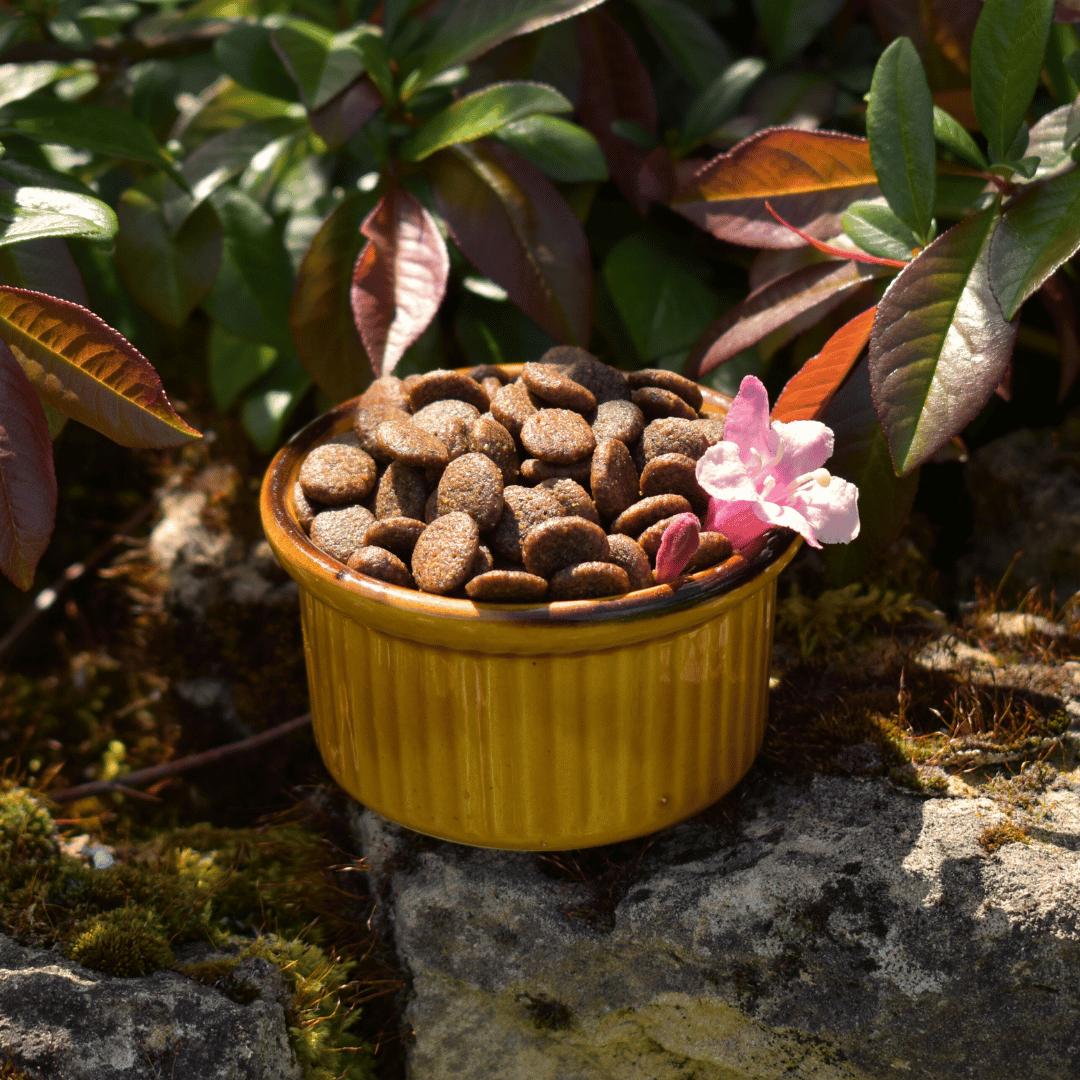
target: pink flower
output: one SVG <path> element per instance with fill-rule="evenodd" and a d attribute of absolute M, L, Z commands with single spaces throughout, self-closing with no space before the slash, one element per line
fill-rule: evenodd
<path fill-rule="evenodd" d="M 745 376 L 727 415 L 723 440 L 708 449 L 695 468 L 698 482 L 711 498 L 704 529 L 723 533 L 737 550 L 744 547 L 773 526 L 787 527 L 801 534 L 812 547 L 821 547 L 821 543 L 851 542 L 859 533 L 858 489 L 848 481 L 835 477 L 822 467 L 833 451 L 833 431 L 818 421 L 770 422 L 768 398 L 764 385 L 755 376 Z"/>
<path fill-rule="evenodd" d="M 673 580 L 681 574 L 699 547 L 700 522 L 694 513 L 683 513 L 674 518 L 665 530 L 656 557 L 655 580 L 662 584 Z"/>

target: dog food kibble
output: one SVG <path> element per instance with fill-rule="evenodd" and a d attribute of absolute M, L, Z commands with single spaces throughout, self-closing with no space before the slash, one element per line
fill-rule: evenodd
<path fill-rule="evenodd" d="M 549 599 L 556 600 L 592 599 L 622 594 L 629 591 L 630 585 L 627 573 L 622 567 L 610 562 L 589 561 L 572 565 L 556 572 L 551 578 L 549 584 Z"/>
<path fill-rule="evenodd" d="M 483 364 L 464 372 L 441 370 L 403 378 L 380 377 L 357 399 L 352 431 L 332 436 L 306 455 L 291 494 L 297 520 L 315 546 L 358 573 L 393 585 L 484 602 L 525 604 L 610 597 L 655 586 L 653 561 L 672 518 L 691 511 L 703 517 L 709 500 L 695 479 L 697 462 L 723 435 L 723 419 L 703 411 L 701 389 L 681 375 L 658 368 L 624 374 L 575 346 L 557 346 L 515 378 L 502 368 Z M 726 571 L 741 563 L 723 534 L 701 531 L 699 549 L 686 568 L 687 575 L 722 563 Z"/>
<path fill-rule="evenodd" d="M 421 534 L 413 551 L 411 563 L 413 575 L 420 590 L 445 595 L 457 589 L 468 579 L 478 552 L 480 531 L 476 523 L 469 515 L 459 511 L 436 518 Z"/>
<path fill-rule="evenodd" d="M 311 524 L 309 534 L 313 543 L 327 554 L 345 564 L 354 551 L 363 544 L 367 529 L 374 520 L 374 516 L 366 507 L 355 505 L 339 509 L 325 510 L 317 514 Z"/>
<path fill-rule="evenodd" d="M 501 470 L 491 459 L 480 453 L 470 452 L 450 462 L 444 471 L 437 487 L 437 513 L 441 516 L 456 511 L 468 512 L 482 532 L 493 528 L 498 521 L 503 509 L 503 480 Z"/>
<path fill-rule="evenodd" d="M 591 561 L 606 561 L 608 554 L 607 535 L 601 527 L 580 517 L 566 516 L 549 519 L 537 525 L 530 530 L 523 544 L 523 559 L 526 570 L 531 573 L 548 578 L 558 570 L 575 563 Z"/>
<path fill-rule="evenodd" d="M 356 446 L 328 443 L 317 447 L 308 454 L 300 468 L 298 480 L 303 491 L 308 498 L 329 506 L 343 506 L 359 502 L 373 489 L 377 476 L 376 464 L 372 457 Z"/>
<path fill-rule="evenodd" d="M 347 566 L 351 569 L 371 577 L 402 587 L 409 587 L 412 583 L 412 577 L 406 565 L 394 554 L 382 547 L 365 545 L 356 549 L 347 561 Z"/>
<path fill-rule="evenodd" d="M 552 464 L 565 465 L 581 461 L 591 455 L 596 441 L 591 428 L 580 414 L 569 410 L 552 408 L 538 411 L 522 425 L 520 436 L 521 443 L 533 457 Z"/>

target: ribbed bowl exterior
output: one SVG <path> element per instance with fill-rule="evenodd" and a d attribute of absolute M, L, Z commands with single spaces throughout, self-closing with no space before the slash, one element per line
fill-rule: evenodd
<path fill-rule="evenodd" d="M 689 817 L 726 794 L 748 770 L 763 740 L 777 577 L 801 543 L 790 535 L 772 535 L 756 550 L 673 586 L 662 586 L 617 599 L 533 605 L 487 605 L 400 589 L 348 571 L 313 546 L 297 524 L 291 493 L 302 458 L 312 446 L 347 428 L 354 403 L 344 403 L 304 429 L 278 454 L 264 479 L 261 508 L 266 536 L 282 564 L 299 584 L 312 713 L 319 750 L 336 781 L 357 800 L 395 821 L 436 837 L 479 846 L 536 850 L 585 847 L 641 836 Z M 722 415 L 728 401 L 706 390 L 706 407 Z"/>

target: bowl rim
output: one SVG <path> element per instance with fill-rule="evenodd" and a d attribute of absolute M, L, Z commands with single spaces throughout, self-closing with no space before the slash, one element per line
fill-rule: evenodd
<path fill-rule="evenodd" d="M 338 588 L 358 599 L 406 611 L 453 620 L 511 621 L 516 623 L 567 624 L 644 619 L 675 612 L 725 595 L 754 580 L 797 546 L 800 539 L 792 530 L 773 528 L 751 546 L 718 565 L 664 584 L 610 598 L 517 604 L 482 602 L 427 593 L 386 583 L 351 570 L 316 547 L 298 523 L 293 508 L 292 487 L 304 457 L 316 445 L 351 429 L 351 417 L 360 396 L 336 405 L 297 431 L 273 458 L 265 473 L 260 501 L 264 530 L 280 558 L 283 554 L 306 579 L 318 581 L 325 591 Z M 706 411 L 719 416 L 725 415 L 732 398 L 705 386 L 701 386 Z M 517 374 L 523 365 L 500 365 L 508 374 Z"/>

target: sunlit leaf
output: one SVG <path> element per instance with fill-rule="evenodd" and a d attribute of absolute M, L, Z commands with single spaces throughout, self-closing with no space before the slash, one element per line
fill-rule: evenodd
<path fill-rule="evenodd" d="M 844 4 L 844 0 L 754 0 L 753 6 L 766 37 L 775 65 L 781 66 L 793 58 L 814 39 L 818 32 L 830 22 Z"/>
<path fill-rule="evenodd" d="M 1044 115 L 1030 129 L 1026 154 L 1039 157 L 1039 164 L 1034 175 L 1035 180 L 1044 179 L 1060 170 L 1074 168 L 1074 163 L 1068 150 L 1066 139 L 1071 106 L 1062 106 Z"/>
<path fill-rule="evenodd" d="M 1005 319 L 989 283 L 990 243 L 1001 214 L 994 206 L 948 230 L 925 249 L 890 285 L 880 303 L 870 343 L 870 371 L 875 403 L 888 439 L 896 471 L 903 476 L 931 457 L 977 415 L 998 385 L 1009 361 L 1018 327 Z"/>
<path fill-rule="evenodd" d="M 1055 6 L 1054 0 L 986 0 L 976 25 L 971 48 L 971 81 L 974 109 L 991 151 L 998 161 L 1006 160 L 1038 81 Z"/>
<path fill-rule="evenodd" d="M 383 99 L 368 77 L 364 77 L 355 82 L 321 108 L 311 113 L 309 119 L 312 128 L 324 141 L 332 151 L 342 146 L 361 130 L 383 105 Z"/>
<path fill-rule="evenodd" d="M 990 281 L 1005 318 L 1010 320 L 1030 296 L 1068 259 L 1080 248 L 1080 167 L 1039 183 L 1028 185 L 1008 207 L 994 236 L 990 251 Z"/>
<path fill-rule="evenodd" d="M 0 184 L 0 247 L 48 237 L 72 236 L 98 241 L 107 241 L 113 237 L 117 228 L 117 216 L 108 205 L 100 200 L 76 193 L 48 188 L 28 187 L 7 188 L 6 184 Z"/>
<path fill-rule="evenodd" d="M 746 57 L 732 64 L 708 85 L 690 107 L 685 118 L 681 135 L 681 143 L 684 148 L 690 147 L 735 115 L 742 100 L 748 90 L 766 70 L 766 63 L 758 57 Z"/>
<path fill-rule="evenodd" d="M 477 270 L 506 289 L 512 301 L 558 342 L 587 345 L 591 323 L 591 272 L 589 252 L 582 226 L 569 206 L 544 176 L 508 149 L 491 143 L 456 146 L 432 159 L 431 172 L 439 211 L 446 221 L 456 244 Z"/>
<path fill-rule="evenodd" d="M 211 329 L 208 348 L 208 363 L 210 383 L 215 403 L 222 411 L 230 408 L 242 393 L 268 371 L 272 368 L 277 359 L 277 350 L 270 346 L 238 337 L 216 322 Z"/>
<path fill-rule="evenodd" d="M 55 61 L 44 60 L 36 62 L 0 64 L 0 107 L 24 98 L 64 76 L 72 73 L 72 69 L 61 65 Z"/>
<path fill-rule="evenodd" d="M 976 169 L 984 169 L 988 166 L 985 157 L 974 140 L 963 127 L 952 116 L 936 104 L 933 108 L 933 128 L 934 136 L 937 141 Z"/>
<path fill-rule="evenodd" d="M 256 121 L 278 117 L 289 117 L 303 122 L 306 110 L 299 102 L 284 100 L 254 91 L 237 84 L 224 75 L 208 87 L 198 97 L 199 104 L 175 126 L 172 135 L 191 149 L 213 134 Z"/>
<path fill-rule="evenodd" d="M 512 37 L 533 32 L 560 20 L 570 18 L 598 5 L 603 0 L 501 0 L 497 5 L 488 0 L 454 0 L 437 31 L 434 45 L 427 52 L 414 91 L 425 85 L 439 72 L 470 61 Z"/>
<path fill-rule="evenodd" d="M 848 258 L 860 263 L 871 263 L 900 269 L 909 260 L 905 258 L 900 260 L 869 253 L 858 248 L 843 247 L 818 240 L 787 222 L 777 213 L 771 203 L 767 201 L 766 208 L 774 219 L 789 229 L 821 253 L 836 258 Z"/>
<path fill-rule="evenodd" d="M 1065 400 L 1080 374 L 1080 326 L 1078 322 L 1076 293 L 1066 275 L 1059 271 L 1044 282 L 1038 293 L 1054 323 L 1059 346 L 1060 373 L 1057 400 L 1059 404 Z"/>
<path fill-rule="evenodd" d="M 69 302 L 27 290 L 0 285 L 0 337 L 16 350 L 16 357 L 42 400 L 124 446 L 147 447 L 175 446 L 200 436 L 172 410 L 155 369 L 126 339 L 87 310 Z"/>
<path fill-rule="evenodd" d="M 859 202 L 851 205 L 842 218 L 844 233 L 863 249 L 873 255 L 909 263 L 915 251 L 922 246 L 910 229 L 886 206 L 873 202 Z"/>
<path fill-rule="evenodd" d="M 529 161 L 552 179 L 566 183 L 608 180 L 609 174 L 603 152 L 594 137 L 585 129 L 560 117 L 544 114 L 535 114 L 505 125 L 494 132 L 493 136 Z"/>
<path fill-rule="evenodd" d="M 535 113 L 572 111 L 572 104 L 558 91 L 543 84 L 527 82 L 503 82 L 493 84 L 457 100 L 432 118 L 401 147 L 401 154 L 408 161 L 418 161 L 451 144 L 471 142 L 494 132 L 505 124 Z"/>
<path fill-rule="evenodd" d="M 16 586 L 25 591 L 32 586 L 36 566 L 50 539 L 55 519 L 57 492 L 49 427 L 39 398 L 9 347 L 0 340 L 0 569 Z"/>
<path fill-rule="evenodd" d="M 341 401 L 360 394 L 371 378 L 372 370 L 353 319 L 350 301 L 352 272 L 365 240 L 359 228 L 374 204 L 374 194 L 356 193 L 343 201 L 326 220 L 315 236 L 298 270 L 290 311 L 291 334 L 299 359 L 320 390 L 334 401 Z"/>
<path fill-rule="evenodd" d="M 880 196 L 866 140 L 834 132 L 775 128 L 756 133 L 707 164 L 677 191 L 671 207 L 719 239 L 752 247 L 796 247 L 805 242 L 773 219 L 764 206 L 767 200 L 785 220 L 819 239 L 826 239 L 840 232 L 842 213 L 855 201 Z"/>
<path fill-rule="evenodd" d="M 876 307 L 872 307 L 846 323 L 830 337 L 817 355 L 808 360 L 788 382 L 773 406 L 772 414 L 775 419 L 785 422 L 820 419 L 867 344 L 876 314 Z"/>
<path fill-rule="evenodd" d="M 828 545 L 822 553 L 830 581 L 835 585 L 844 585 L 861 577 L 884 552 L 906 522 L 911 510 L 918 486 L 919 469 L 901 478 L 895 474 L 890 457 L 888 443 L 873 405 L 867 363 L 864 359 L 833 399 L 821 420 L 835 432 L 834 454 L 826 464 L 829 471 L 855 484 L 859 491 L 860 534 L 852 543 Z"/>
<path fill-rule="evenodd" d="M 604 11 L 590 13 L 576 20 L 582 63 L 582 75 L 577 120 L 594 135 L 604 152 L 610 173 L 624 195 L 639 212 L 645 213 L 649 200 L 642 194 L 639 176 L 648 153 L 613 131 L 612 124 L 621 121 L 628 121 L 639 126 L 654 138 L 657 130 L 657 108 L 650 77 L 630 37 L 618 22 Z"/>
<path fill-rule="evenodd" d="M 387 192 L 363 223 L 362 232 L 368 239 L 354 267 L 351 295 L 352 311 L 375 375 L 390 375 L 407 349 L 418 340 L 436 314 L 445 292 L 449 273 L 449 254 L 432 216 L 410 192 L 395 188 Z"/>
<path fill-rule="evenodd" d="M 703 335 L 691 356 L 691 365 L 703 374 L 759 341 L 772 331 L 809 311 L 822 316 L 843 302 L 851 291 L 888 272 L 885 268 L 871 264 L 826 262 L 798 270 L 755 291 L 720 317 Z"/>
<path fill-rule="evenodd" d="M 174 237 L 170 234 L 157 201 L 144 191 L 132 186 L 121 197 L 118 207 L 119 229 L 115 252 L 116 267 L 131 293 L 143 307 L 168 326 L 179 327 L 208 293 L 220 266 L 223 234 L 221 225 L 212 207 L 205 203 L 194 213 L 189 215 Z"/>
<path fill-rule="evenodd" d="M 241 23 L 214 42 L 214 54 L 223 71 L 240 85 L 254 91 L 287 101 L 299 101 L 300 95 L 295 83 L 273 46 L 270 29 L 262 25 Z"/>
<path fill-rule="evenodd" d="M 645 15 L 677 69 L 696 89 L 701 90 L 710 85 L 730 63 L 730 53 L 726 45 L 704 18 L 681 0 L 633 0 L 636 7 Z"/>
<path fill-rule="evenodd" d="M 290 355 L 281 359 L 251 390 L 241 405 L 240 416 L 246 433 L 256 447 L 265 453 L 271 452 L 280 440 L 290 416 L 311 386 L 311 380 L 294 356 Z"/>

